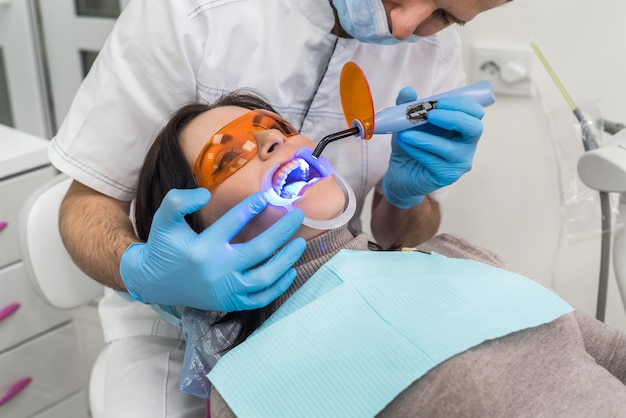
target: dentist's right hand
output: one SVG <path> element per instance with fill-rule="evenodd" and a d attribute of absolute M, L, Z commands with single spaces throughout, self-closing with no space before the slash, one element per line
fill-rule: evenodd
<path fill-rule="evenodd" d="M 269 204 L 262 191 L 250 196 L 231 209 L 217 221 L 199 234 L 192 230 L 184 219 L 185 215 L 195 212 L 207 204 L 211 194 L 205 188 L 183 190 L 170 190 L 155 214 L 147 242 L 137 242 L 130 245 L 123 254 L 120 264 L 120 273 L 127 290 L 133 298 L 143 303 L 167 305 L 181 305 L 201 309 L 227 312 L 253 309 L 265 306 L 287 290 L 295 278 L 296 273 L 292 266 L 301 256 L 305 248 L 305 241 L 301 238 L 293 239 L 264 264 L 256 266 L 270 256 L 288 240 L 299 228 L 304 218 L 303 211 L 295 210 L 282 217 L 270 228 L 248 242 L 230 244 L 231 239 L 256 215 Z"/>

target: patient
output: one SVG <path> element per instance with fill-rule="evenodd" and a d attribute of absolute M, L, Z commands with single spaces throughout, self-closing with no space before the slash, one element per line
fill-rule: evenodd
<path fill-rule="evenodd" d="M 520 330 L 470 347 L 435 366 L 396 395 L 377 415 L 390 417 L 407 416 L 626 416 L 626 336 L 579 312 L 573 311 L 544 324 Z M 292 206 L 303 210 L 307 219 L 320 220 L 340 219 L 347 206 L 347 196 L 332 175 L 324 177 L 303 148 L 312 149 L 315 144 L 274 113 L 249 111 L 259 109 L 274 112 L 262 98 L 247 92 L 237 92 L 226 96 L 212 105 L 194 104 L 181 108 L 162 130 L 148 153 L 139 181 L 135 216 L 140 239 L 147 240 L 152 218 L 165 195 L 172 189 L 183 189 L 198 186 L 208 188 L 212 194 L 210 203 L 186 219 L 197 232 L 210 225 L 248 195 L 259 191 L 265 177 L 276 194 L 286 198 L 300 196 Z M 245 340 L 314 274 L 341 250 L 371 251 L 366 236 L 352 234 L 344 224 L 327 231 L 303 225 L 297 235 L 307 240 L 307 249 L 296 265 L 297 277 L 287 292 L 263 309 L 222 314 L 179 307 L 160 307 L 182 322 L 188 345 L 186 355 L 189 367 L 200 373 L 182 378 L 193 380 L 188 386 L 211 391 L 211 417 L 235 416 L 216 388 L 208 385 L 205 374 L 234 347 L 250 343 Z M 433 252 L 452 258 L 476 260 L 500 268 L 505 268 L 498 256 L 451 235 L 443 234 L 419 246 L 417 250 L 428 253 Z M 283 215 L 287 209 L 280 206 L 269 206 L 235 237 L 234 242 L 250 240 Z M 246 135 L 258 147 L 250 152 L 250 142 L 241 143 L 241 135 Z M 209 139 L 218 145 L 215 149 L 205 145 Z M 337 340 L 336 349 L 341 349 L 343 341 Z"/>

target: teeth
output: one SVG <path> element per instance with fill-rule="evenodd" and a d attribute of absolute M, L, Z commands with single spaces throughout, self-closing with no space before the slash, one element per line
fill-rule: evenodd
<path fill-rule="evenodd" d="M 283 165 L 274 173 L 272 181 L 272 187 L 278 195 L 284 198 L 291 198 L 296 197 L 302 188 L 306 185 L 308 180 L 309 180 L 310 170 L 309 164 L 303 159 L 297 158 Z"/>

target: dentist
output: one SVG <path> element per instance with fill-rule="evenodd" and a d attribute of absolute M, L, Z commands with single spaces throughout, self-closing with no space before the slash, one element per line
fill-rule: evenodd
<path fill-rule="evenodd" d="M 207 204 L 211 196 L 205 189 L 164 201 L 156 216 L 147 243 L 138 241 L 129 214 L 141 163 L 155 133 L 175 108 L 192 101 L 213 102 L 225 93 L 243 87 L 257 91 L 306 136 L 317 139 L 346 128 L 337 90 L 340 69 L 346 61 L 355 61 L 367 74 L 377 108 L 408 101 L 460 87 L 464 83 L 460 40 L 452 25 L 467 23 L 480 13 L 503 4 L 505 0 L 239 0 L 130 0 L 75 97 L 70 110 L 48 150 L 53 165 L 74 179 L 61 207 L 60 229 L 65 245 L 79 268 L 108 288 L 99 308 L 106 341 L 110 344 L 106 365 L 105 415 L 109 417 L 203 417 L 205 401 L 177 393 L 184 343 L 177 327 L 160 319 L 148 304 L 183 305 L 207 310 L 236 311 L 265 306 L 288 288 L 295 275 L 292 265 L 305 249 L 302 240 L 289 240 L 303 219 L 298 210 L 281 219 L 263 235 L 247 243 L 232 246 L 229 239 L 268 204 L 263 195 L 253 195 L 238 206 L 237 216 L 225 218 L 198 235 L 188 227 L 184 217 Z M 460 99 L 428 120 L 426 127 L 366 141 L 344 140 L 329 146 L 324 155 L 355 190 L 358 207 L 350 226 L 355 233 L 361 230 L 360 217 L 366 195 L 374 188 L 371 229 L 378 244 L 385 248 L 416 245 L 436 234 L 440 215 L 435 193 L 469 171 L 482 127 L 475 103 Z"/>

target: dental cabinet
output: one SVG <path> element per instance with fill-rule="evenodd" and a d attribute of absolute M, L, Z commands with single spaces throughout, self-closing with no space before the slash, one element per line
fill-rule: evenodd
<path fill-rule="evenodd" d="M 79 349 L 71 311 L 58 310 L 49 306 L 35 293 L 21 261 L 18 225 L 21 207 L 34 190 L 52 178 L 56 173 L 47 158 L 48 141 L 0 124 L 0 416 L 13 418 L 30 417 L 46 418 L 87 417 L 87 396 L 80 377 Z"/>

